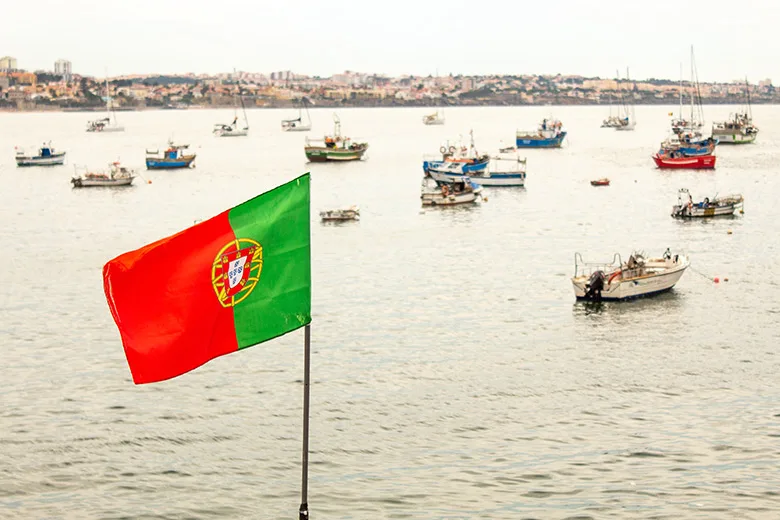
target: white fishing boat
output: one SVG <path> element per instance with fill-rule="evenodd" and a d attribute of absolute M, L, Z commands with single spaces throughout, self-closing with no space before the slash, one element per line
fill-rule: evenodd
<path fill-rule="evenodd" d="M 441 167 L 429 168 L 428 173 L 432 179 L 440 183 L 450 183 L 457 182 L 465 178 L 469 178 L 481 186 L 494 187 L 498 186 L 513 187 L 524 187 L 526 176 L 526 159 L 517 157 L 503 157 L 499 155 L 491 158 L 486 169 L 464 174 L 458 163 L 447 163 Z"/>
<path fill-rule="evenodd" d="M 678 281 L 690 264 L 688 255 L 672 254 L 668 248 L 662 258 L 646 258 L 644 254 L 637 252 L 632 253 L 627 262 L 623 263 L 619 254 L 615 254 L 611 263 L 607 264 L 585 263 L 579 253 L 575 253 L 575 274 L 571 279 L 576 298 L 582 300 L 602 301 L 600 300 L 623 300 L 652 295 L 670 290 Z"/>
<path fill-rule="evenodd" d="M 360 216 L 360 209 L 356 206 L 349 207 L 351 208 L 328 210 L 320 212 L 320 217 L 323 222 L 337 222 L 359 220 Z"/>
<path fill-rule="evenodd" d="M 133 180 L 136 176 L 136 171 L 122 166 L 119 162 L 114 162 L 109 165 L 109 169 L 105 171 L 90 172 L 86 167 L 75 167 L 76 173 L 71 180 L 74 188 L 95 187 L 108 187 L 127 186 L 131 185 Z"/>
<path fill-rule="evenodd" d="M 706 218 L 718 216 L 731 216 L 738 210 L 742 209 L 744 204 L 744 199 L 741 194 L 737 194 L 715 197 L 711 200 L 705 197 L 702 202 L 694 202 L 690 192 L 686 189 L 680 189 L 678 193 L 678 204 L 673 206 L 672 216 L 678 218 Z M 687 199 L 682 198 L 687 194 Z"/>
<path fill-rule="evenodd" d="M 443 116 L 443 111 L 437 109 L 434 113 L 423 116 L 422 120 L 425 125 L 444 125 L 445 121 L 444 114 Z"/>
<path fill-rule="evenodd" d="M 111 132 L 122 132 L 125 130 L 123 126 L 119 125 L 116 117 L 116 113 L 113 105 L 107 77 L 105 82 L 106 94 L 106 105 L 107 117 L 91 121 L 88 122 L 86 131 L 95 133 L 98 132 L 102 133 Z"/>
<path fill-rule="evenodd" d="M 482 187 L 472 182 L 470 178 L 466 177 L 451 183 L 436 183 L 433 187 L 424 179 L 421 196 L 422 205 L 427 206 L 450 206 L 454 205 L 475 203 L 482 190 Z"/>
<path fill-rule="evenodd" d="M 238 94 L 235 95 L 234 110 L 234 120 L 229 124 L 214 124 L 213 134 L 218 137 L 238 137 L 247 136 L 249 131 L 248 119 L 247 116 L 243 97 Z M 239 125 L 238 119 L 238 103 L 239 99 L 243 114 L 243 125 Z"/>
<path fill-rule="evenodd" d="M 299 108 L 298 118 L 292 119 L 282 120 L 281 125 L 282 130 L 288 132 L 303 132 L 310 131 L 312 127 L 311 120 L 306 102 L 306 98 L 301 99 L 301 105 Z M 305 120 L 304 117 L 304 109 L 305 111 Z"/>
<path fill-rule="evenodd" d="M 753 123 L 750 99 L 749 85 L 746 78 L 745 84 L 746 94 L 746 105 L 739 113 L 730 114 L 729 118 L 725 121 L 714 123 L 712 127 L 712 135 L 718 139 L 719 143 L 728 144 L 749 144 L 756 140 L 759 130 Z"/>
<path fill-rule="evenodd" d="M 44 143 L 38 150 L 37 155 L 28 154 L 21 148 L 15 147 L 15 159 L 18 167 L 37 166 L 51 166 L 64 164 L 66 152 L 56 152 L 50 143 Z"/>

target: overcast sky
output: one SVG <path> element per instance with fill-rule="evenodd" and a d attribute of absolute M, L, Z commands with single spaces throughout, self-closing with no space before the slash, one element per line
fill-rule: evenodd
<path fill-rule="evenodd" d="M 21 69 L 52 69 L 56 58 L 70 59 L 75 73 L 99 76 L 142 73 L 212 73 L 239 70 L 265 73 L 277 70 L 324 76 L 346 70 L 390 74 L 490 74 L 556 73 L 608 77 L 630 66 L 631 78 L 678 78 L 681 60 L 689 77 L 689 47 L 693 43 L 701 81 L 729 81 L 747 76 L 754 82 L 768 77 L 780 82 L 780 40 L 776 23 L 780 18 L 780 8 L 774 2 L 736 3 L 724 0 L 694 1 L 578 0 L 470 0 L 413 0 L 333 2 L 318 0 L 247 1 L 169 0 L 39 0 L 35 2 L 3 1 L 0 35 L 0 54 L 17 57 Z"/>

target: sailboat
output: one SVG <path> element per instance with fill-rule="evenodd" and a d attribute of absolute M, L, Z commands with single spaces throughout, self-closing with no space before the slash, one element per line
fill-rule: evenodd
<path fill-rule="evenodd" d="M 105 81 L 106 93 L 106 103 L 107 117 L 91 121 L 88 122 L 86 132 L 123 132 L 125 127 L 118 125 L 115 112 L 110 94 L 110 91 L 107 76 Z"/>
<path fill-rule="evenodd" d="M 235 100 L 240 100 L 243 114 L 244 122 L 243 128 L 239 127 L 238 120 L 237 104 L 234 99 L 234 120 L 229 124 L 215 124 L 214 127 L 213 134 L 218 137 L 232 137 L 247 136 L 249 129 L 248 120 L 243 97 L 237 92 L 235 96 Z"/>
<path fill-rule="evenodd" d="M 680 109 L 678 118 L 672 120 L 672 130 L 678 134 L 690 132 L 700 134 L 698 130 L 704 126 L 704 121 L 703 110 L 694 53 L 692 45 L 691 48 L 691 72 L 690 115 L 689 119 L 685 120 L 682 113 L 683 107 L 682 65 L 681 64 L 680 91 Z"/>
<path fill-rule="evenodd" d="M 616 130 L 621 131 L 631 131 L 635 129 L 636 123 L 635 109 L 633 103 L 629 106 L 623 93 L 623 90 L 620 89 L 620 83 L 618 78 L 618 88 L 620 100 L 618 123 L 615 127 Z M 626 81 L 629 82 L 629 74 L 627 69 Z"/>
<path fill-rule="evenodd" d="M 311 121 L 306 103 L 306 98 L 301 99 L 301 105 L 299 108 L 299 113 L 297 119 L 292 119 L 282 120 L 281 127 L 283 131 L 288 131 L 303 132 L 311 130 Z M 306 112 L 306 120 L 304 123 L 303 114 L 304 108 Z"/>
<path fill-rule="evenodd" d="M 753 125 L 752 118 L 752 111 L 750 101 L 750 96 L 749 85 L 746 78 L 745 83 L 746 103 L 741 112 L 735 113 L 730 115 L 728 120 L 712 124 L 712 133 L 713 137 L 717 138 L 721 144 L 746 144 L 754 142 L 757 137 L 759 129 Z"/>

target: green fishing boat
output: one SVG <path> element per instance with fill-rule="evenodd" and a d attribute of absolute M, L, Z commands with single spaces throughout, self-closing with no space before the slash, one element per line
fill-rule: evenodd
<path fill-rule="evenodd" d="M 307 159 L 311 162 L 342 161 L 349 161 L 362 159 L 369 146 L 367 143 L 359 143 L 353 142 L 350 138 L 341 135 L 339 118 L 334 113 L 334 131 L 333 135 L 327 135 L 321 140 L 312 140 L 306 139 L 305 152 Z"/>

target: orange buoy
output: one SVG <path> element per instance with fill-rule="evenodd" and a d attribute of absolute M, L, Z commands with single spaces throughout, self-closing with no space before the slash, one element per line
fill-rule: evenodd
<path fill-rule="evenodd" d="M 720 282 L 720 279 L 717 277 L 716 276 L 713 280 L 713 282 L 717 284 L 718 283 Z"/>

